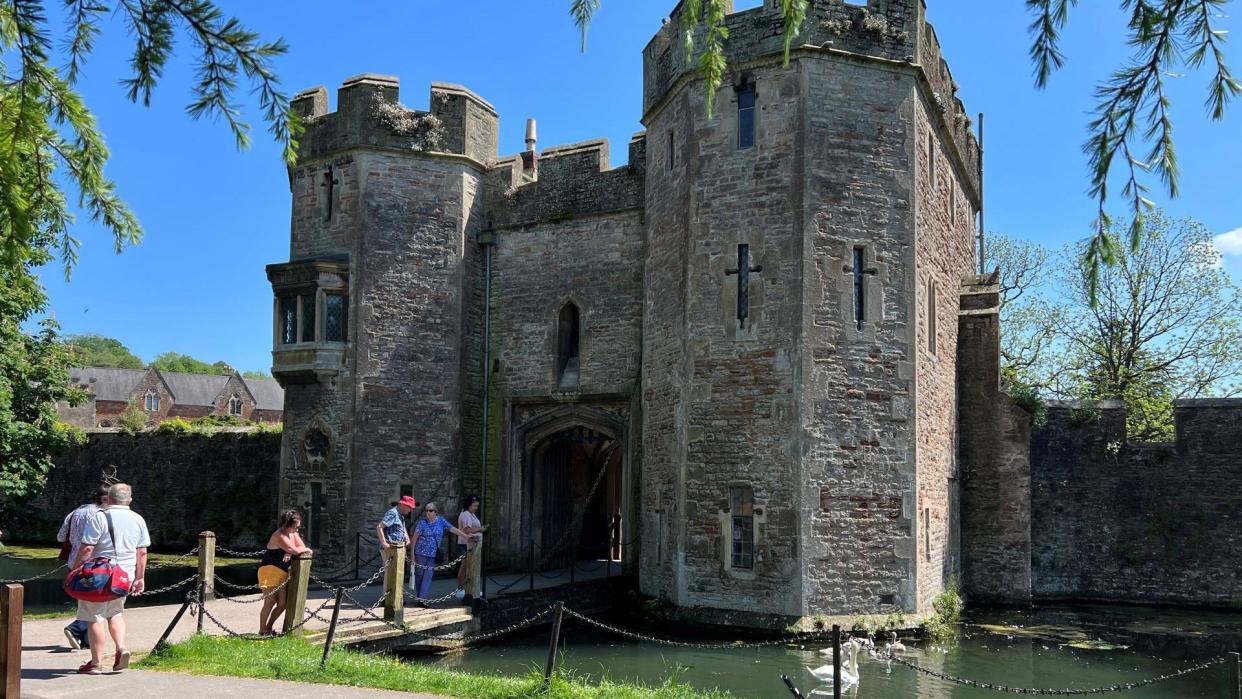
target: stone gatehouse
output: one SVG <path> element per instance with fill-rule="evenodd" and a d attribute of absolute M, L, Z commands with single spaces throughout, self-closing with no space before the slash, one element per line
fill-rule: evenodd
<path fill-rule="evenodd" d="M 312 503 L 310 541 L 333 566 L 352 556 L 354 534 L 371 530 L 388 503 L 407 491 L 455 512 L 461 495 L 481 492 L 490 533 L 487 567 L 554 567 L 574 558 L 615 557 L 639 578 L 642 591 L 684 607 L 765 612 L 779 617 L 925 611 L 958 571 L 958 313 L 995 323 L 995 306 L 963 308 L 961 299 L 990 298 L 974 272 L 980 153 L 921 0 L 814 1 L 785 68 L 778 3 L 767 0 L 762 7 L 727 15 L 729 73 L 707 116 L 706 92 L 682 46 L 680 4 L 643 51 L 644 103 L 632 106 L 646 128 L 629 141 L 627 165 L 612 168 L 606 140 L 539 149 L 531 122 L 525 153 L 498 156 L 499 114 L 484 98 L 461 86 L 433 82 L 426 112 L 399 105 L 397 78 L 366 74 L 345 81 L 331 110 L 325 87 L 301 92 L 293 104 L 308 126 L 293 168 L 290 260 L 267 268 L 274 290 L 274 374 L 286 388 L 281 497 L 291 504 Z M 985 362 L 976 382 L 998 394 L 996 373 Z M 995 354 L 994 336 L 983 334 L 970 351 Z"/>

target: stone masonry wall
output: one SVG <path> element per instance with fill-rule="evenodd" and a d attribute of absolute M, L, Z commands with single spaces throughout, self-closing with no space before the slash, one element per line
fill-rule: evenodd
<path fill-rule="evenodd" d="M 960 562 L 957 537 L 958 513 L 958 398 L 957 383 L 958 313 L 961 277 L 973 272 L 975 220 L 967 195 L 969 178 L 957 166 L 948 135 L 931 115 L 936 106 L 925 99 L 920 91 L 914 105 L 916 127 L 910 132 L 915 155 L 917 178 L 915 253 L 916 262 L 912 304 L 915 321 L 916 391 L 916 451 L 918 494 L 916 517 L 918 570 L 918 609 L 928 609 L 933 599 L 958 575 Z"/>
<path fill-rule="evenodd" d="M 799 60 L 807 92 L 805 196 L 808 256 L 804 268 L 807 305 L 802 422 L 807 441 L 803 476 L 809 529 L 804 546 L 808 613 L 887 613 L 916 610 L 913 523 L 915 505 L 913 316 L 914 228 L 912 150 L 915 90 L 912 77 L 876 66 L 828 58 Z M 854 249 L 863 249 L 865 314 L 861 327 L 854 319 Z"/>
<path fill-rule="evenodd" d="M 1030 415 L 1000 389 L 1000 353 L 999 288 L 982 278 L 970 276 L 958 288 L 961 292 L 957 354 L 960 492 L 962 571 L 962 587 L 971 602 L 1025 604 L 1031 600 L 1031 549 L 1032 545 Z"/>
<path fill-rule="evenodd" d="M 64 515 L 83 503 L 100 482 L 104 469 L 116 466 L 116 477 L 134 487 L 134 508 L 147 522 L 155 549 L 184 550 L 196 545 L 199 531 L 215 531 L 221 546 L 251 550 L 262 545 L 276 524 L 279 475 L 280 435 L 268 433 L 222 432 L 211 436 L 144 433 L 133 435 L 109 431 L 90 431 L 84 445 L 72 448 L 56 460 L 43 493 L 28 504 L 31 515 L 14 519 L 5 526 L 7 539 L 53 542 Z"/>
<path fill-rule="evenodd" d="M 1050 406 L 1047 426 L 1035 434 L 1032 446 L 1033 593 L 1039 599 L 1084 599 L 1242 607 L 1242 578 L 1238 574 L 1238 553 L 1242 540 L 1242 501 L 1237 494 L 1242 475 L 1242 399 L 1179 401 L 1175 406 L 1176 442 L 1172 444 L 1128 443 L 1125 438 L 1125 409 L 1112 402 L 1094 411 L 1077 410 L 1067 403 Z"/>

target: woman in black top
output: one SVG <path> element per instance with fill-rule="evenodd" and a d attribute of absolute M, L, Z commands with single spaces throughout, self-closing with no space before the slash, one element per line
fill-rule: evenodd
<path fill-rule="evenodd" d="M 264 596 L 260 612 L 260 635 L 274 635 L 273 627 L 276 621 L 287 607 L 286 585 L 289 575 L 290 561 L 294 555 L 311 551 L 304 544 L 298 532 L 302 522 L 300 513 L 292 508 L 281 513 L 278 524 L 278 528 L 270 537 L 260 563 L 258 574 L 259 584 Z"/>

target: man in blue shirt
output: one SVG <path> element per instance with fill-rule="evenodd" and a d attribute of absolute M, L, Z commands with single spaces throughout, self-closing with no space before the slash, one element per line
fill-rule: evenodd
<path fill-rule="evenodd" d="M 386 511 L 381 521 L 376 527 L 377 534 L 381 547 L 382 559 L 386 567 L 396 547 L 409 546 L 410 542 L 404 518 L 418 506 L 417 500 L 410 496 L 403 496 L 393 507 Z"/>

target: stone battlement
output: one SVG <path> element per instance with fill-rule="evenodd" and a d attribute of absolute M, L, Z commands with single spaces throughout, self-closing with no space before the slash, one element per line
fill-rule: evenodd
<path fill-rule="evenodd" d="M 292 109 L 303 121 L 306 128 L 299 142 L 299 160 L 303 162 L 353 147 L 375 147 L 420 152 L 431 152 L 463 155 L 483 164 L 495 158 L 499 117 L 494 107 L 480 96 L 459 85 L 444 83 L 431 83 L 429 109 L 425 111 L 407 108 L 399 102 L 399 78 L 368 73 L 348 78 L 338 90 L 336 111 L 329 111 L 328 90 L 323 85 L 297 93 L 291 103 Z"/>
<path fill-rule="evenodd" d="M 641 209 L 643 205 L 643 184 L 645 161 L 645 133 L 638 133 L 629 143 L 629 165 L 611 169 L 608 140 L 599 139 L 553 147 L 539 152 L 537 158 L 526 161 L 521 154 L 504 157 L 488 173 L 488 214 L 491 225 L 501 228 L 560 221 L 575 217 Z"/>
<path fill-rule="evenodd" d="M 1047 401 L 1049 424 L 1079 425 L 1076 434 L 1080 437 L 1094 442 L 1143 447 L 1148 446 L 1176 448 L 1180 453 L 1188 450 L 1236 453 L 1242 443 L 1242 398 L 1181 399 L 1174 401 L 1175 440 L 1172 444 L 1158 443 L 1128 442 L 1126 431 L 1127 407 L 1122 400 L 1101 400 L 1092 406 L 1080 401 Z"/>
<path fill-rule="evenodd" d="M 875 60 L 895 66 L 908 66 L 919 71 L 925 81 L 926 95 L 941 118 L 940 126 L 952 147 L 973 201 L 979 202 L 979 144 L 971 131 L 972 121 L 956 92 L 956 87 L 932 26 L 926 22 L 924 0 L 869 0 L 863 4 L 842 0 L 812 0 L 799 34 L 794 39 L 792 50 L 826 51 L 831 55 Z M 699 55 L 686 56 L 683 21 L 686 6 L 683 0 L 674 9 L 666 23 L 644 49 L 644 123 L 680 81 L 693 78 Z M 784 49 L 784 24 L 777 0 L 766 0 L 761 7 L 728 14 L 724 23 L 730 32 L 724 48 L 730 69 L 735 74 L 751 65 L 780 60 Z M 695 35 L 695 47 L 702 46 L 704 30 L 700 26 Z"/>

